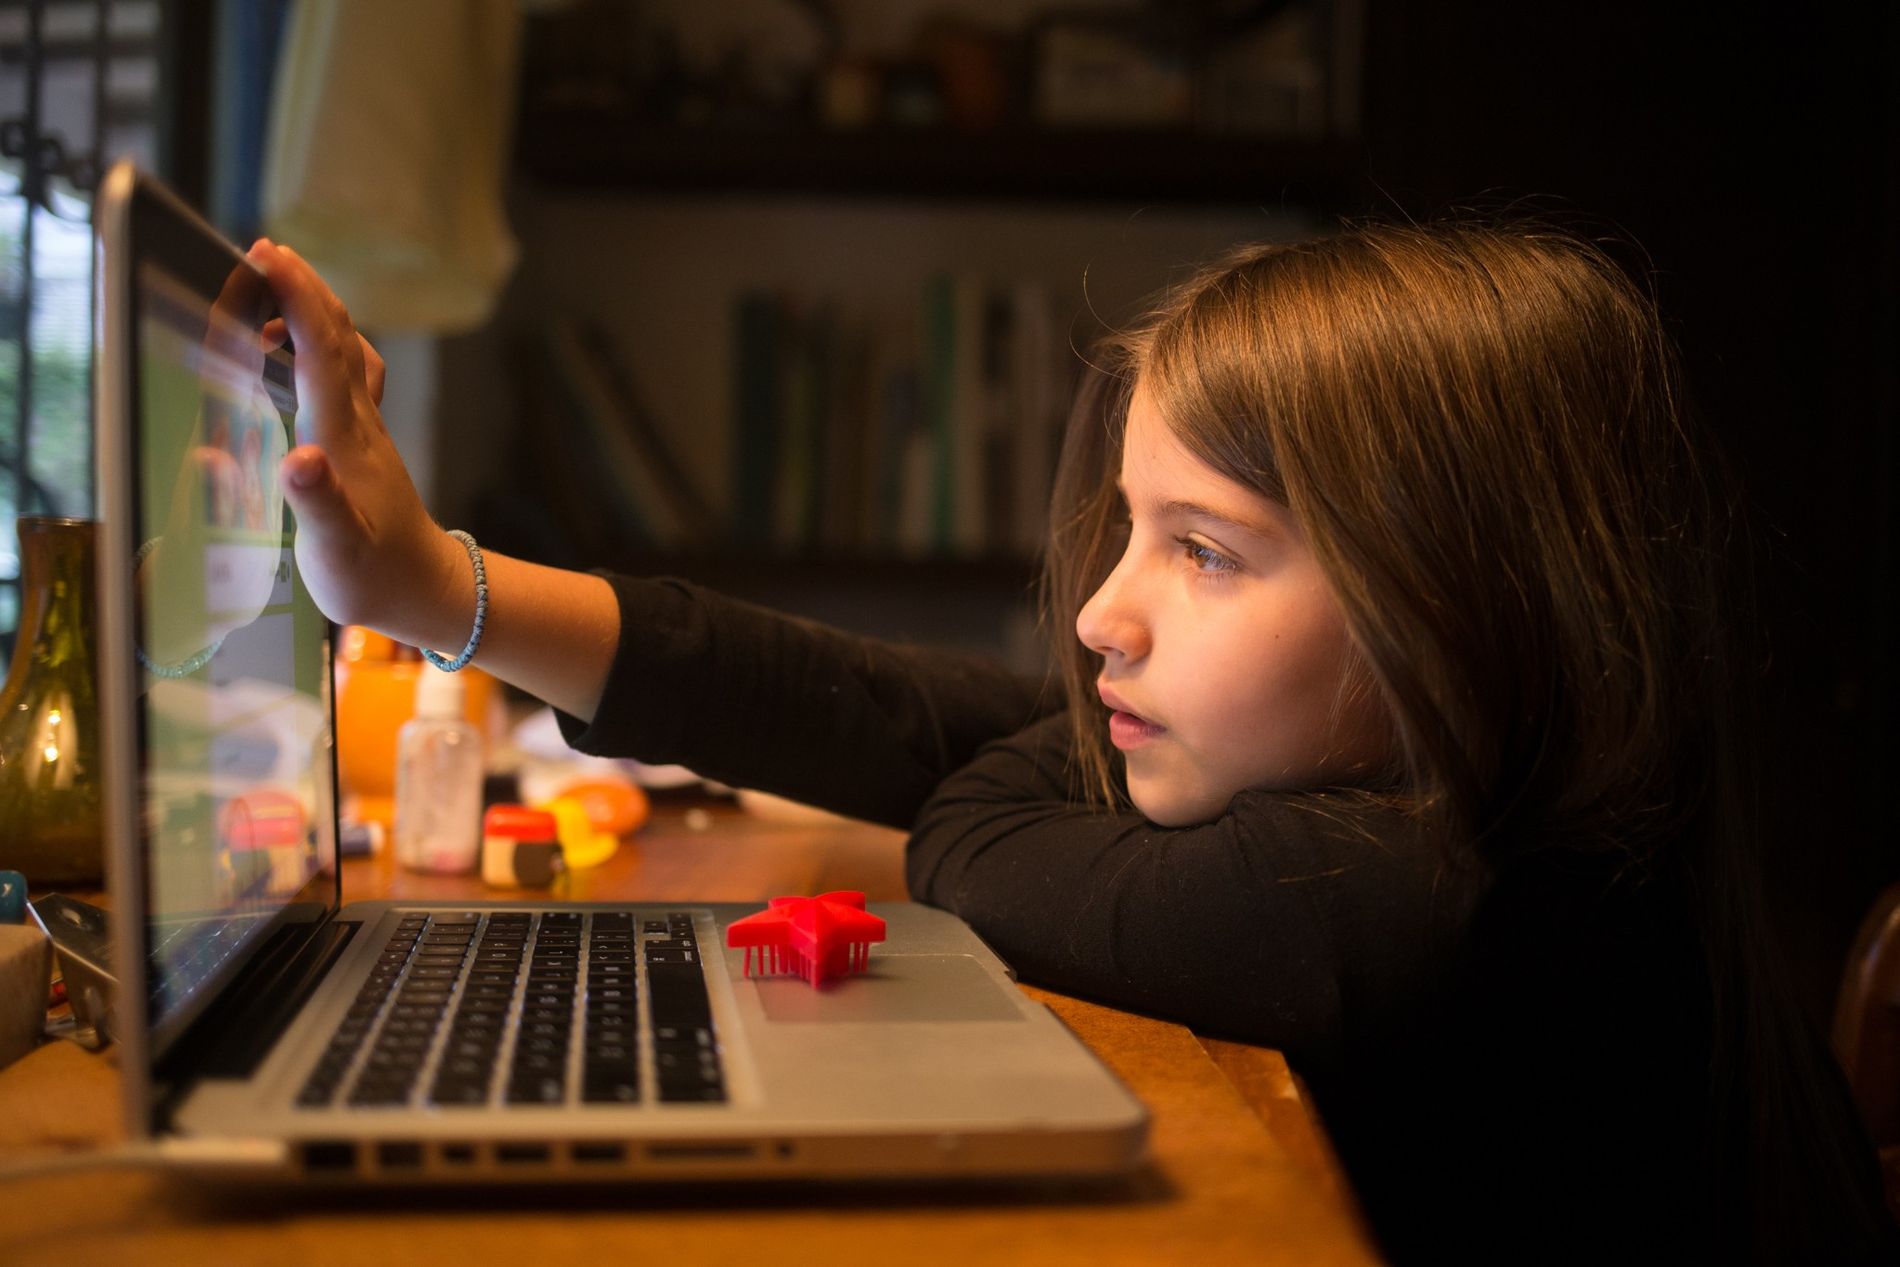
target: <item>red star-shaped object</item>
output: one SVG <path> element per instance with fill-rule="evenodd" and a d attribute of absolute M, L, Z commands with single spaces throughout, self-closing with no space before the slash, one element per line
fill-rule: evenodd
<path fill-rule="evenodd" d="M 734 921 L 727 927 L 727 947 L 746 949 L 745 975 L 791 974 L 802 977 L 815 988 L 824 981 L 867 970 L 870 944 L 885 940 L 886 921 L 867 912 L 862 891 L 833 891 L 813 897 L 779 897 L 771 899 L 766 910 Z"/>

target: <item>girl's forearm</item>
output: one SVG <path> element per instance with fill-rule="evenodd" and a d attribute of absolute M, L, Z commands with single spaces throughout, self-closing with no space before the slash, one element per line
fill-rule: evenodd
<path fill-rule="evenodd" d="M 619 641 L 620 613 L 612 586 L 598 576 L 537 565 L 483 550 L 489 597 L 484 633 L 473 663 L 487 672 L 584 721 L 593 719 Z M 452 657 L 459 653 L 469 637 L 477 604 L 473 567 L 463 545 L 445 535 L 433 584 L 422 585 L 382 631 L 401 641 L 430 648 Z"/>

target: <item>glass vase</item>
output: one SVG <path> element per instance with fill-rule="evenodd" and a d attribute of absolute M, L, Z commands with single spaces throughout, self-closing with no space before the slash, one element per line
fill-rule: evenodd
<path fill-rule="evenodd" d="M 23 569 L 21 622 L 12 660 L 0 697 L 0 866 L 24 872 L 31 890 L 41 893 L 58 884 L 98 884 L 103 868 L 95 587 L 96 522 L 24 515 L 17 520 Z"/>

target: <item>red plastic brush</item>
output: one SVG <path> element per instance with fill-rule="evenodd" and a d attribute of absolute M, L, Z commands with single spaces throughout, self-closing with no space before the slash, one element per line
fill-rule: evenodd
<path fill-rule="evenodd" d="M 811 985 L 867 970 L 871 943 L 885 940 L 886 921 L 867 912 L 862 891 L 835 891 L 812 897 L 779 897 L 771 899 L 766 910 L 736 920 L 727 927 L 727 947 L 746 949 L 745 970 L 746 976 L 783 974 L 801 976 Z"/>

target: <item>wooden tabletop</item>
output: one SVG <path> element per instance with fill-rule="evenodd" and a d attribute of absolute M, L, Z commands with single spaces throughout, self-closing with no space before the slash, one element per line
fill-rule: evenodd
<path fill-rule="evenodd" d="M 1132 1174 L 1109 1182 L 943 1186 L 670 1186 L 603 1193 L 524 1188 L 518 1193 L 345 1195 L 221 1193 L 154 1173 L 103 1168 L 0 1182 L 0 1207 L 7 1211 L 0 1261 L 59 1263 L 332 1264 L 340 1261 L 490 1263 L 1005 1263 L 1364 1263 L 1377 1258 L 1310 1105 L 1278 1052 L 1199 1038 L 1182 1027 L 1023 987 L 1050 1006 L 1148 1106 L 1153 1116 L 1148 1162 Z M 567 900 L 754 901 L 774 894 L 856 887 L 876 901 L 903 898 L 901 833 L 845 820 L 767 818 L 718 803 L 662 803 L 652 821 L 601 866 L 570 874 L 551 896 Z M 0 1165 L 98 1148 L 122 1138 L 113 1052 L 94 1055 L 56 1041 L 0 1073 Z M 344 897 L 466 900 L 510 895 L 484 889 L 476 877 L 433 877 L 404 872 L 382 857 L 345 863 Z"/>

